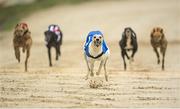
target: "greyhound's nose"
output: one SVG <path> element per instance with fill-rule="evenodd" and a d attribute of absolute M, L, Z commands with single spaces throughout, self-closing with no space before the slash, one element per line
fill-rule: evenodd
<path fill-rule="evenodd" d="M 97 41 L 99 41 L 98 37 L 96 40 Z"/>

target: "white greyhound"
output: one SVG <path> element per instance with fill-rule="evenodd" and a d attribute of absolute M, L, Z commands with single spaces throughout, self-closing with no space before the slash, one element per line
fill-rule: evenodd
<path fill-rule="evenodd" d="M 105 76 L 106 81 L 108 81 L 108 74 L 106 70 L 106 65 L 108 58 L 110 54 L 109 49 L 106 44 L 104 40 L 103 34 L 99 31 L 92 31 L 88 34 L 85 45 L 84 46 L 84 55 L 86 62 L 88 70 L 88 72 L 86 76 L 86 79 L 88 79 L 89 75 L 94 76 L 93 69 L 94 71 L 94 65 L 95 61 L 101 61 L 100 64 L 98 71 L 97 73 L 96 71 L 96 75 L 99 75 L 101 71 L 102 66 L 104 66 Z"/>

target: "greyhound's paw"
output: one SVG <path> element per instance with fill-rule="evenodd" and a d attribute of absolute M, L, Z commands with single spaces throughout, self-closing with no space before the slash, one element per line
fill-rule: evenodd
<path fill-rule="evenodd" d="M 127 68 L 125 64 L 124 66 L 124 70 L 125 72 Z"/>
<path fill-rule="evenodd" d="M 108 82 L 108 76 L 105 76 L 106 82 Z"/>
<path fill-rule="evenodd" d="M 134 60 L 131 56 L 129 61 L 130 65 Z"/>
<path fill-rule="evenodd" d="M 132 62 L 135 60 L 131 57 L 130 60 Z"/>
<path fill-rule="evenodd" d="M 96 75 L 99 75 L 100 73 L 101 72 L 96 72 Z"/>
<path fill-rule="evenodd" d="M 90 76 L 93 77 L 94 75 L 94 73 L 91 73 Z"/>
<path fill-rule="evenodd" d="M 24 49 L 23 47 L 22 52 L 25 53 L 25 48 Z"/>
<path fill-rule="evenodd" d="M 157 64 L 160 64 L 160 60 L 159 61 L 158 59 Z"/>
<path fill-rule="evenodd" d="M 18 63 L 20 63 L 20 59 L 16 59 L 18 60 Z"/>
<path fill-rule="evenodd" d="M 166 70 L 165 69 L 163 64 L 162 67 L 162 71 Z"/>

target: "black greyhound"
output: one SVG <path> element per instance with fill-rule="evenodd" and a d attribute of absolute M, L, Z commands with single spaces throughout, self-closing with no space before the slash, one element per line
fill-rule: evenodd
<path fill-rule="evenodd" d="M 61 31 L 60 32 L 61 39 L 58 41 L 57 40 L 58 37 L 55 33 L 48 30 L 44 32 L 46 44 L 48 50 L 49 62 L 49 66 L 52 66 L 51 57 L 51 47 L 54 47 L 56 51 L 56 60 L 58 60 L 58 56 L 62 55 L 61 54 L 60 47 L 62 45 L 62 41 L 63 35 Z"/>
<path fill-rule="evenodd" d="M 128 28 L 125 28 L 123 33 L 122 34 L 122 38 L 119 42 L 119 45 L 121 49 L 121 53 L 124 63 L 124 70 L 126 70 L 126 66 L 125 55 L 129 61 L 130 58 L 130 62 L 133 61 L 133 58 L 138 49 L 137 38 L 136 39 L 136 34 L 130 27 L 126 27 Z M 127 51 L 132 51 L 131 57 L 128 56 Z"/>

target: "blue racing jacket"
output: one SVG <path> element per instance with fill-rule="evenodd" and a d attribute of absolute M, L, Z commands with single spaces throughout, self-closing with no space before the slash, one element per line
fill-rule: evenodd
<path fill-rule="evenodd" d="M 99 35 L 103 36 L 103 34 L 99 31 L 93 31 L 89 32 L 89 33 L 86 39 L 86 41 L 84 46 L 84 50 L 87 56 L 90 57 L 94 58 L 98 58 L 98 56 L 96 57 L 91 56 L 91 54 L 89 52 L 89 46 L 92 41 L 94 35 Z M 103 40 L 102 44 L 102 48 L 103 50 L 101 54 L 99 55 L 105 54 L 109 49 L 106 44 L 104 40 Z"/>

